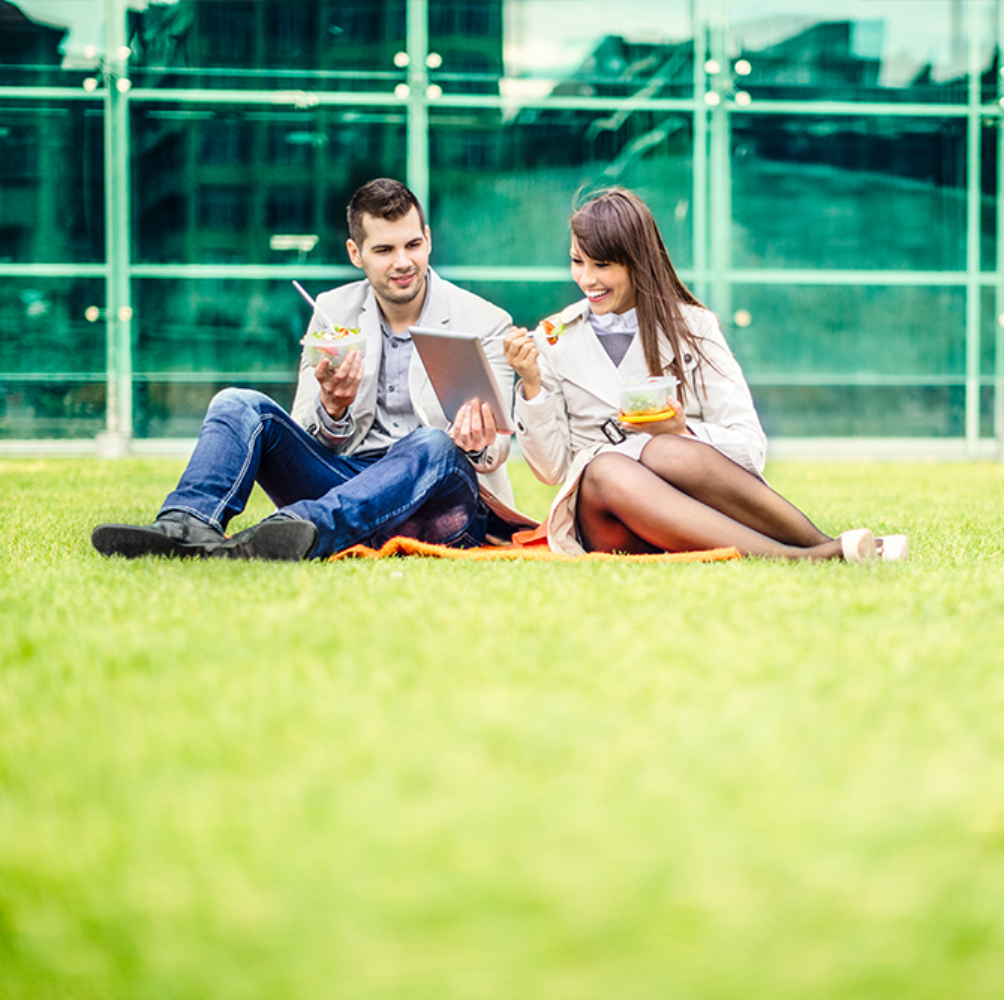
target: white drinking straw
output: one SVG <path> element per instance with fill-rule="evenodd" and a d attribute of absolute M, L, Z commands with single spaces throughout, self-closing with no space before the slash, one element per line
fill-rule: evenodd
<path fill-rule="evenodd" d="M 326 326 L 333 332 L 335 325 L 319 306 L 317 303 L 295 279 L 292 283 L 296 289 L 312 307 Z"/>

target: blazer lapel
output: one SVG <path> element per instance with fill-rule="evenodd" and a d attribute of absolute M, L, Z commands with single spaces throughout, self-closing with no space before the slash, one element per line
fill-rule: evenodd
<path fill-rule="evenodd" d="M 380 311 L 371 287 L 367 292 L 359 318 L 359 325 L 366 338 L 366 351 L 363 377 L 356 399 L 356 412 L 373 416 L 376 410 L 377 393 L 383 345 L 383 339 L 380 320 Z"/>

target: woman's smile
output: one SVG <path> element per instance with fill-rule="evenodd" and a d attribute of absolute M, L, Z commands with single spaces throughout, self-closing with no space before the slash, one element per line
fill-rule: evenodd
<path fill-rule="evenodd" d="M 635 292 L 629 268 L 624 264 L 594 260 L 583 253 L 573 237 L 571 248 L 571 275 L 587 297 L 591 310 L 598 315 L 612 313 L 621 314 L 636 307 Z"/>

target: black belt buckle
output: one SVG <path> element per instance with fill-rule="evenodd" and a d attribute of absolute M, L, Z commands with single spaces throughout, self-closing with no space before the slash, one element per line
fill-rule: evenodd
<path fill-rule="evenodd" d="M 621 443 L 627 439 L 627 435 L 617 422 L 610 417 L 599 426 L 601 430 L 611 444 L 616 445 Z"/>

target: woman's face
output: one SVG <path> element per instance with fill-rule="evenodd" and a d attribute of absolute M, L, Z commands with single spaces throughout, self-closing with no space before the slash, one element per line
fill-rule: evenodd
<path fill-rule="evenodd" d="M 573 235 L 570 252 L 572 277 L 586 295 L 592 312 L 599 315 L 612 313 L 621 314 L 635 307 L 635 292 L 629 269 L 623 264 L 595 260 L 583 254 Z"/>

